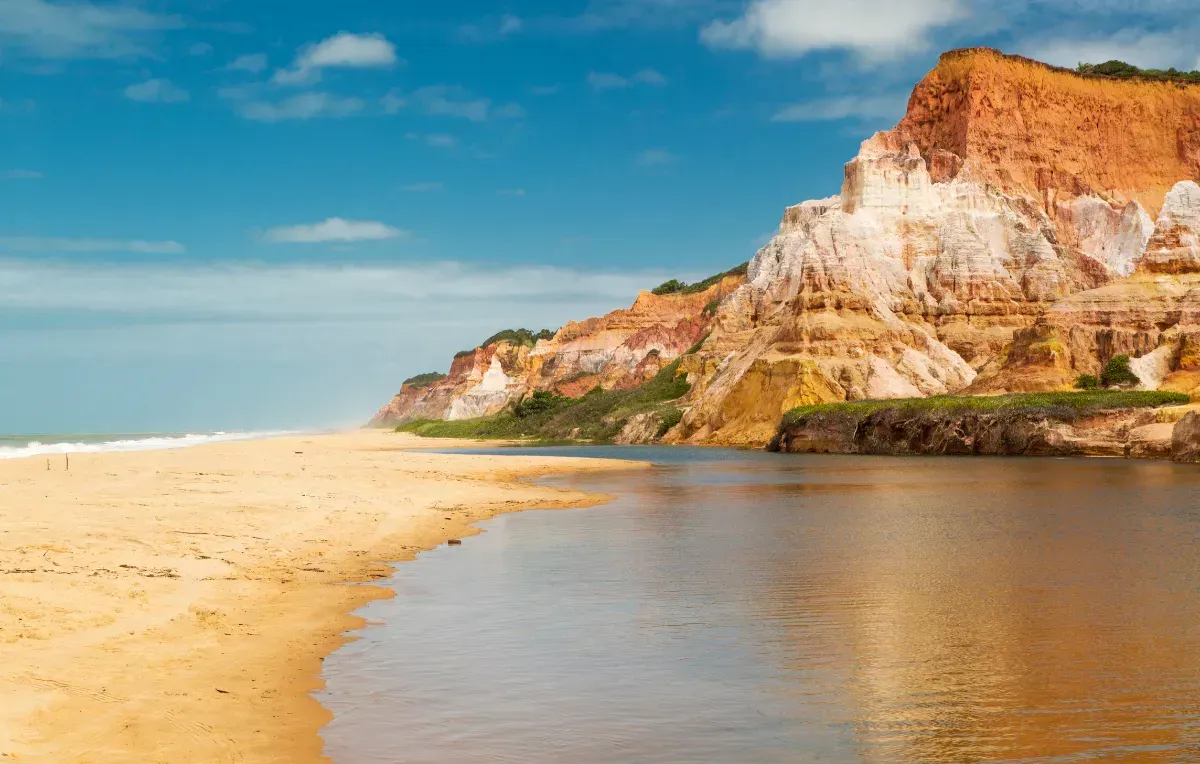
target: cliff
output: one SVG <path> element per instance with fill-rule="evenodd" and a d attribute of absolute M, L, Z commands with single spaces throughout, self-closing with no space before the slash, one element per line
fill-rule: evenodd
<path fill-rule="evenodd" d="M 747 284 L 722 304 L 704 350 L 684 362 L 693 386 L 690 410 L 669 437 L 676 441 L 754 444 L 769 440 L 782 413 L 795 406 L 826 401 L 915 397 L 1000 387 L 973 383 L 1005 377 L 1015 336 L 1025 336 L 1052 307 L 1075 295 L 1086 294 L 1134 273 L 1155 236 L 1172 264 L 1182 257 L 1161 217 L 1157 228 L 1150 213 L 1174 214 L 1164 200 L 1180 181 L 1200 176 L 1200 87 L 1175 83 L 1115 81 L 1087 77 L 986 49 L 949 52 L 915 88 L 906 115 L 895 129 L 870 137 L 846 167 L 840 195 L 787 209 L 777 235 L 750 261 Z M 1106 361 L 1106 347 L 1098 347 L 1087 367 Z M 1191 235 L 1179 226 L 1179 242 L 1186 251 Z M 1025 389 L 1017 379 L 1009 389 Z"/>
<path fill-rule="evenodd" d="M 455 356 L 446 377 L 419 389 L 407 385 L 371 419 L 371 426 L 385 426 L 416 420 L 463 420 L 495 414 L 535 391 L 545 391 L 571 398 L 579 398 L 594 389 L 629 390 L 650 381 L 668 364 L 705 337 L 712 320 L 712 307 L 745 283 L 741 275 L 727 273 L 703 289 L 661 294 L 643 290 L 630 308 L 564 325 L 549 339 L 541 339 L 532 344 L 503 339 Z"/>
<path fill-rule="evenodd" d="M 762 445 L 772 438 L 785 411 L 824 402 L 1069 389 L 1081 373 L 1094 373 L 1116 354 L 1129 354 L 1141 388 L 1200 392 L 1200 291 L 1200 84 L 1109 79 L 1072 72 L 986 48 L 946 53 L 913 91 L 906 114 L 894 129 L 869 137 L 846 165 L 839 196 L 800 203 L 785 211 L 777 233 L 749 262 L 745 279 L 725 279 L 702 294 L 659 296 L 643 293 L 631 309 L 569 325 L 535 347 L 496 344 L 457 358 L 448 378 L 421 391 L 404 391 L 376 417 L 379 423 L 425 418 L 454 420 L 493 414 L 532 391 L 549 391 L 576 399 L 594 388 L 631 389 L 655 377 L 674 358 L 689 385 L 680 421 L 664 433 L 666 442 Z M 669 419 L 641 423 L 647 433 L 673 423 Z"/>

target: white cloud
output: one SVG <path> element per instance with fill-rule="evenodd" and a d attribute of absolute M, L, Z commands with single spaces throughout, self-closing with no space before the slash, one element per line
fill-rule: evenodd
<path fill-rule="evenodd" d="M 502 196 L 517 197 L 523 197 L 527 194 L 524 188 L 514 188 L 512 189 L 502 189 L 497 191 L 497 194 Z"/>
<path fill-rule="evenodd" d="M 223 67 L 224 71 L 246 72 L 252 74 L 257 74 L 265 70 L 268 66 L 268 55 L 263 53 L 241 55 Z"/>
<path fill-rule="evenodd" d="M 213 47 L 211 44 L 204 42 L 199 42 L 190 46 L 188 50 L 189 55 L 198 57 L 210 55 L 213 51 Z"/>
<path fill-rule="evenodd" d="M 380 100 L 380 105 L 385 114 L 393 115 L 399 112 L 407 105 L 407 101 L 400 93 L 399 89 L 393 89 L 384 95 Z"/>
<path fill-rule="evenodd" d="M 319 80 L 323 69 L 330 68 L 392 68 L 400 62 L 393 44 L 380 34 L 355 34 L 347 32 L 341 32 L 320 42 L 307 45 L 299 51 L 292 65 L 287 69 L 278 69 L 271 81 L 281 85 L 296 85 L 309 84 Z"/>
<path fill-rule="evenodd" d="M 47 0 L 0 0 L 0 47 L 8 47 L 39 57 L 60 59 L 81 58 L 117 58 L 148 55 L 148 46 L 154 34 L 166 30 L 182 28 L 184 22 L 177 16 L 153 14 L 126 3 L 54 2 Z"/>
<path fill-rule="evenodd" d="M 124 91 L 125 97 L 131 100 L 142 102 L 175 103 L 188 101 L 190 97 L 188 92 L 178 87 L 166 79 L 151 79 L 144 82 L 128 86 Z"/>
<path fill-rule="evenodd" d="M 514 34 L 521 31 L 523 27 L 523 23 L 520 18 L 510 14 L 507 14 L 501 18 L 499 29 L 499 35 L 504 36 Z"/>
<path fill-rule="evenodd" d="M 268 241 L 276 243 L 317 243 L 375 241 L 407 237 L 409 233 L 377 221 L 357 221 L 335 217 L 313 224 L 275 227 L 268 230 L 264 237 Z"/>
<path fill-rule="evenodd" d="M 908 95 L 902 94 L 874 96 L 861 96 L 857 95 L 826 98 L 793 104 L 783 107 L 770 119 L 774 122 L 832 121 L 851 118 L 858 119 L 898 119 L 904 115 Z"/>
<path fill-rule="evenodd" d="M 42 179 L 45 175 L 40 171 L 17 168 L 8 170 L 4 176 L 9 179 L 20 180 L 31 180 Z"/>
<path fill-rule="evenodd" d="M 673 164 L 679 162 L 679 157 L 671 153 L 664 149 L 647 149 L 637 156 L 637 163 L 641 166 L 646 167 L 663 166 Z"/>
<path fill-rule="evenodd" d="M 24 374 L 0 374 L 0 399 L 21 401 L 5 420 L 13 431 L 128 431 L 222 429 L 279 429 L 360 425 L 393 395 L 402 380 L 419 372 L 448 369 L 454 350 L 471 347 L 504 326 L 559 327 L 566 322 L 628 306 L 639 290 L 673 277 L 693 282 L 707 273 L 667 273 L 659 269 L 618 272 L 506 264 L 493 266 L 441 261 L 317 264 L 313 263 L 211 264 L 179 258 L 170 263 L 103 263 L 31 258 L 0 261 L 0 305 L 21 319 L 0 325 L 5 362 Z"/>
<path fill-rule="evenodd" d="M 1152 32 L 1142 29 L 1124 29 L 1107 36 L 1048 37 L 1029 41 L 1021 49 L 1023 54 L 1055 65 L 1073 68 L 1080 63 L 1100 63 L 1115 59 L 1144 68 L 1168 68 L 1172 66 L 1188 70 L 1200 68 L 1198 39 L 1200 30 L 1179 27 L 1168 32 Z"/>
<path fill-rule="evenodd" d="M 121 252 L 143 254 L 183 254 L 186 250 L 183 245 L 174 241 L 158 241 L 70 238 L 42 237 L 0 237 L 0 251 L 27 253 L 117 253 Z"/>
<path fill-rule="evenodd" d="M 701 39 L 708 45 L 719 48 L 752 49 L 767 57 L 794 57 L 821 50 L 850 50 L 866 59 L 885 60 L 928 48 L 928 32 L 966 18 L 967 10 L 962 0 L 841 0 L 833 4 L 827 0 L 753 0 L 741 16 L 731 21 L 715 21 L 702 28 Z"/>
<path fill-rule="evenodd" d="M 439 191 L 444 188 L 444 184 L 441 182 L 422 182 L 407 185 L 403 187 L 403 190 L 414 192 L 424 192 Z"/>
<path fill-rule="evenodd" d="M 628 305 L 640 289 L 661 281 L 662 271 L 608 273 L 543 266 L 492 267 L 448 261 L 397 265 L 337 265 L 299 264 L 259 265 L 125 264 L 83 265 L 0 260 L 0 302 L 9 308 L 68 309 L 132 314 L 153 311 L 169 316 L 200 314 L 215 317 L 262 316 L 320 318 L 356 316 L 370 317 L 397 312 L 398 302 L 417 301 L 412 313 L 426 313 L 428 306 L 447 302 L 466 305 L 481 298 L 490 304 L 534 300 L 562 301 L 567 305 L 581 296 L 604 296 Z M 577 312 L 570 316 L 577 319 L 588 313 Z M 448 358 L 455 348 L 446 348 Z"/>
<path fill-rule="evenodd" d="M 629 88 L 639 84 L 655 87 L 664 87 L 667 83 L 666 77 L 654 69 L 644 69 L 629 77 L 616 74 L 591 71 L 587 78 L 587 83 L 597 92 Z"/>
<path fill-rule="evenodd" d="M 511 103 L 500 106 L 493 106 L 491 99 L 473 96 L 470 92 L 462 88 L 440 85 L 421 88 L 413 93 L 412 98 L 417 107 L 426 115 L 462 118 L 477 122 L 483 122 L 493 118 L 502 119 L 519 119 L 525 116 L 525 111 L 519 104 Z"/>
<path fill-rule="evenodd" d="M 318 118 L 343 118 L 361 112 L 365 106 L 364 102 L 357 98 L 339 96 L 325 92 L 315 91 L 302 93 L 277 101 L 253 100 L 242 100 L 244 93 L 235 89 L 227 89 L 221 92 L 226 97 L 235 101 L 238 112 L 247 119 L 264 122 L 276 122 L 288 120 L 308 120 Z"/>

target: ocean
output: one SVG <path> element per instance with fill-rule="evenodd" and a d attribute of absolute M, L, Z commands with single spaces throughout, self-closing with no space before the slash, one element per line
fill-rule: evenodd
<path fill-rule="evenodd" d="M 213 431 L 188 433 L 110 433 L 96 434 L 80 433 L 58 434 L 0 434 L 0 459 L 21 458 L 47 454 L 119 452 L 157 450 L 181 448 L 215 442 L 249 440 L 291 433 L 285 431 Z"/>

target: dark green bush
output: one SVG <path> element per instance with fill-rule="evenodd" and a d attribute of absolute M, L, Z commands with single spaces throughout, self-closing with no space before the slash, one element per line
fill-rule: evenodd
<path fill-rule="evenodd" d="M 520 419 L 536 414 L 550 411 L 566 403 L 569 399 L 547 391 L 536 391 L 518 402 L 513 408 L 513 414 Z"/>
<path fill-rule="evenodd" d="M 698 293 L 706 290 L 728 276 L 745 276 L 748 268 L 748 261 L 727 271 L 716 274 L 694 284 L 689 284 L 672 279 L 660 285 L 652 290 L 652 294 L 661 295 L 681 293 L 686 294 Z"/>
<path fill-rule="evenodd" d="M 1126 385 L 1136 385 L 1141 381 L 1132 371 L 1129 364 L 1130 360 L 1128 355 L 1121 355 L 1112 357 L 1105 366 L 1101 376 L 1101 382 L 1104 387 Z"/>
<path fill-rule="evenodd" d="M 662 411 L 660 424 L 656 434 L 656 439 L 661 439 L 667 432 L 681 421 L 683 414 L 682 410 L 676 407 L 672 407 Z"/>
<path fill-rule="evenodd" d="M 1098 64 L 1079 63 L 1075 71 L 1085 75 L 1116 79 L 1142 79 L 1155 81 L 1200 82 L 1200 71 L 1179 71 L 1173 67 L 1166 70 L 1152 69 L 1141 69 L 1128 63 L 1117 60 L 1112 60 Z"/>
<path fill-rule="evenodd" d="M 506 341 L 513 345 L 519 346 L 523 345 L 530 346 L 536 345 L 537 341 L 550 339 L 554 336 L 555 332 L 551 330 L 545 329 L 536 332 L 522 328 L 520 329 L 507 329 L 496 333 L 483 342 L 479 347 L 485 347 L 502 341 Z"/>
<path fill-rule="evenodd" d="M 407 386 L 418 389 L 427 387 L 445 378 L 445 374 L 438 372 L 431 372 L 416 375 L 407 379 L 403 382 L 403 386 Z"/>
<path fill-rule="evenodd" d="M 1098 388 L 1100 384 L 1100 380 L 1096 376 L 1088 374 L 1081 374 L 1077 379 L 1074 386 L 1076 389 L 1083 390 L 1089 390 Z"/>

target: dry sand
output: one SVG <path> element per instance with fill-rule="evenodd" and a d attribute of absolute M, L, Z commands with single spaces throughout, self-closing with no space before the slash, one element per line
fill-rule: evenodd
<path fill-rule="evenodd" d="M 0 762 L 309 762 L 322 760 L 319 730 L 331 716 L 308 694 L 320 686 L 321 659 L 344 642 L 343 633 L 362 624 L 350 611 L 391 591 L 346 583 L 386 578 L 392 570 L 382 562 L 409 560 L 419 551 L 476 531 L 469 524 L 507 510 L 590 505 L 604 498 L 514 482 L 517 478 L 571 470 L 628 468 L 629 462 L 424 454 L 408 452 L 416 439 L 391 433 L 361 432 L 210 445 L 171 451 L 72 455 L 68 472 L 61 457 L 0 461 Z"/>

